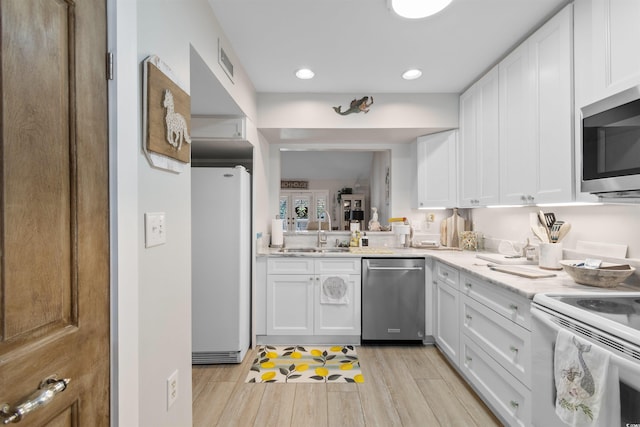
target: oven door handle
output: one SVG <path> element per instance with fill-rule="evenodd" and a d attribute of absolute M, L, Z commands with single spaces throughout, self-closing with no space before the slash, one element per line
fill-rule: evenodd
<path fill-rule="evenodd" d="M 607 345 L 602 343 L 595 339 L 589 340 L 573 331 L 569 328 L 564 328 L 553 322 L 551 319 L 554 316 L 532 306 L 530 311 L 534 321 L 538 321 L 555 332 L 559 331 L 561 329 L 565 329 L 571 332 L 571 333 L 609 353 L 610 355 L 610 364 L 629 371 L 632 372 L 636 372 L 638 368 L 637 362 L 632 362 L 627 359 L 620 356 L 612 350 L 612 348 Z M 582 324 L 581 327 L 593 332 L 594 335 L 602 335 L 598 330 L 586 325 Z"/>

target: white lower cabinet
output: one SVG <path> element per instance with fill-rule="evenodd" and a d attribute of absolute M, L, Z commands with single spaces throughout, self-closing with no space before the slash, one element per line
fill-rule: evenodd
<path fill-rule="evenodd" d="M 435 272 L 434 277 L 436 322 L 435 323 L 435 341 L 439 349 L 444 352 L 449 359 L 457 366 L 459 363 L 459 339 L 460 335 L 459 320 L 459 302 L 460 296 L 458 288 L 458 271 L 453 268 L 439 262 L 435 262 Z"/>
<path fill-rule="evenodd" d="M 469 297 L 461 296 L 462 333 L 477 343 L 506 370 L 518 380 L 525 384 L 531 384 L 530 369 L 531 341 L 530 332 L 515 323 L 506 320 L 500 315 Z"/>
<path fill-rule="evenodd" d="M 359 274 L 342 275 L 326 274 L 316 275 L 316 283 L 314 286 L 314 302 L 313 306 L 314 320 L 314 335 L 361 335 L 361 299 L 360 301 L 361 277 Z M 323 301 L 323 293 L 326 286 L 330 286 L 330 289 L 335 289 L 335 283 L 346 283 L 346 289 L 345 295 L 339 303 Z"/>
<path fill-rule="evenodd" d="M 529 426 L 531 418 L 531 363 L 530 300 L 477 277 L 437 261 L 434 266 L 435 309 L 436 313 L 435 338 L 437 346 L 457 368 L 483 399 L 506 424 L 512 426 Z"/>
<path fill-rule="evenodd" d="M 462 356 L 461 371 L 466 378 L 483 398 L 509 426 L 531 426 L 531 391 L 507 372 L 503 367 L 490 356 L 477 344 L 464 333 L 461 339 L 461 352 Z"/>
<path fill-rule="evenodd" d="M 313 335 L 314 281 L 314 274 L 295 275 L 268 275 L 267 282 L 267 335 Z"/>
<path fill-rule="evenodd" d="M 341 259 L 327 258 L 317 259 L 301 258 L 272 258 L 268 260 L 266 296 L 266 336 L 359 336 L 361 332 L 361 303 L 360 258 Z"/>

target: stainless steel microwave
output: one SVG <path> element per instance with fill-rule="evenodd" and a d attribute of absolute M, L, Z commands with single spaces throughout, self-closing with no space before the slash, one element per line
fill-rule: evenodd
<path fill-rule="evenodd" d="M 613 197 L 620 198 L 631 197 L 636 198 L 640 197 L 640 86 L 636 86 L 582 108 L 582 142 L 581 146 L 582 156 L 582 175 L 581 188 L 583 192 L 595 193 L 602 197 Z"/>

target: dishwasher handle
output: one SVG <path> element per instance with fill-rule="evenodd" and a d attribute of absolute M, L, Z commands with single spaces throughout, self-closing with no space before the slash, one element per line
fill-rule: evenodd
<path fill-rule="evenodd" d="M 383 270 L 390 271 L 388 270 L 397 271 L 419 271 L 423 270 L 423 267 L 382 267 L 370 266 L 369 265 L 368 270 Z"/>

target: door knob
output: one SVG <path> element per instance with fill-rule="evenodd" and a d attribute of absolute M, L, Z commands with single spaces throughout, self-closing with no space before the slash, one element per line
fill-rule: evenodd
<path fill-rule="evenodd" d="M 59 393 L 65 390 L 71 379 L 59 379 L 54 375 L 42 381 L 37 390 L 32 393 L 22 402 L 13 407 L 6 403 L 0 406 L 0 416 L 3 424 L 17 423 L 23 419 L 28 414 L 41 407 L 46 405 Z"/>

